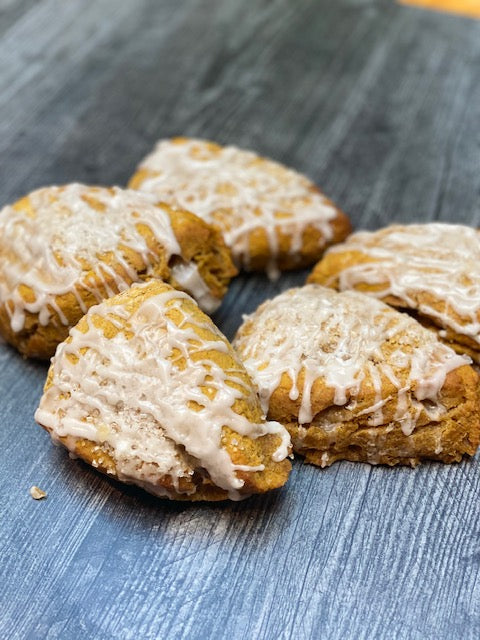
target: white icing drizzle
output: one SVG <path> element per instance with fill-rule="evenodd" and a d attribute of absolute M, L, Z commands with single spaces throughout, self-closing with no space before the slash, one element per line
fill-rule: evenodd
<path fill-rule="evenodd" d="M 161 204 L 156 204 L 150 195 L 118 188 L 91 187 L 79 184 L 72 184 L 61 187 L 50 187 L 37 190 L 29 195 L 30 214 L 7 205 L 0 212 L 0 231 L 1 235 L 0 302 L 5 304 L 10 315 L 11 329 L 16 332 L 22 331 L 26 311 L 38 314 L 40 324 L 47 325 L 51 320 L 53 312 L 57 314 L 61 323 L 67 325 L 68 321 L 56 303 L 56 297 L 70 293 L 74 295 L 83 313 L 87 311 L 82 289 L 92 293 L 98 303 L 105 297 L 87 276 L 85 264 L 90 265 L 93 272 L 105 286 L 109 296 L 127 288 L 131 282 L 139 279 L 137 272 L 119 252 L 119 244 L 141 255 L 147 276 L 152 272 L 156 259 L 136 225 L 145 225 L 151 230 L 155 238 L 165 249 L 168 258 L 182 253 L 171 227 L 169 216 Z M 213 296 L 207 297 L 205 284 L 198 273 L 184 286 L 194 297 L 198 289 L 201 298 L 207 302 L 210 310 L 215 306 Z M 125 273 L 125 278 L 108 265 L 100 256 L 115 251 L 115 258 Z M 28 286 L 36 297 L 28 303 L 20 293 L 20 285 Z M 107 277 L 115 283 L 116 291 L 107 285 Z M 97 202 L 102 210 L 96 209 L 88 200 Z"/>
<path fill-rule="evenodd" d="M 480 232 L 467 226 L 438 223 L 405 226 L 395 225 L 376 232 L 361 232 L 353 234 L 342 244 L 330 249 L 328 253 L 342 253 L 346 251 L 356 251 L 379 262 L 361 263 L 346 267 L 339 274 L 339 290 L 353 289 L 360 284 L 379 285 L 379 289 L 367 294 L 381 298 L 392 295 L 401 300 L 407 307 L 418 309 L 419 313 L 432 319 L 433 323 L 470 337 L 480 345 Z M 429 296 L 435 301 L 444 301 L 446 306 L 444 311 L 435 308 Z M 427 294 L 420 305 L 415 298 L 420 294 Z M 452 316 L 452 310 L 460 317 L 460 321 Z"/>
<path fill-rule="evenodd" d="M 208 313 L 212 313 L 219 307 L 219 299 L 211 294 L 210 290 L 199 272 L 198 267 L 194 262 L 187 263 L 183 262 L 172 266 L 171 271 L 171 275 L 176 281 L 182 290 L 189 292 L 195 292 L 194 296 L 201 309 Z"/>
<path fill-rule="evenodd" d="M 306 177 L 271 160 L 261 158 L 252 152 L 239 149 L 233 146 L 219 147 L 203 140 L 193 139 L 160 140 L 151 154 L 144 159 L 137 169 L 146 169 L 151 175 L 145 178 L 139 187 L 143 191 L 151 192 L 166 202 L 190 210 L 208 222 L 217 224 L 222 231 L 227 245 L 231 248 L 236 265 L 248 269 L 250 263 L 249 234 L 257 229 L 264 229 L 267 235 L 271 257 L 268 272 L 273 279 L 278 275 L 276 260 L 278 249 L 277 229 L 291 236 L 290 255 L 298 255 L 302 246 L 302 233 L 309 224 L 322 233 L 321 248 L 331 239 L 333 234 L 330 222 L 336 217 L 337 211 Z"/>
<path fill-rule="evenodd" d="M 182 311 L 182 301 L 190 299 L 187 295 L 170 288 L 146 299 L 132 315 L 119 303 L 114 305 L 105 303 L 92 307 L 86 316 L 89 331 L 82 333 L 76 327 L 71 330 L 72 341 L 61 343 L 52 361 L 53 385 L 44 393 L 35 416 L 37 421 L 52 431 L 52 437 L 68 437 L 68 447 L 74 451 L 76 439 L 83 438 L 108 446 L 115 461 L 118 478 L 140 485 L 152 492 L 163 495 L 169 494 L 158 486 L 158 479 L 170 474 L 178 491 L 178 479 L 189 473 L 178 447 L 184 447 L 187 454 L 196 460 L 196 466 L 207 470 L 214 483 L 227 491 L 231 499 L 240 499 L 243 481 L 236 476 L 236 470 L 261 471 L 260 466 L 250 467 L 234 465 L 221 443 L 222 428 L 226 426 L 238 433 L 254 439 L 266 434 L 274 434 L 280 436 L 281 444 L 272 457 L 277 462 L 287 457 L 290 440 L 287 431 L 277 422 L 252 423 L 232 409 L 235 400 L 254 393 L 253 388 L 246 388 L 239 369 L 225 371 L 208 356 L 208 349 L 228 353 L 231 348 L 221 333 L 206 316 L 203 324 L 197 322 Z M 134 334 L 130 337 L 122 330 L 109 340 L 94 323 L 98 316 Z M 212 341 L 200 340 L 191 323 L 214 334 Z M 167 314 L 170 309 L 180 312 L 184 317 L 178 326 Z M 183 369 L 174 362 L 180 353 L 186 361 Z M 241 385 L 242 390 L 231 387 L 229 383 Z M 133 288 L 154 286 L 141 283 Z M 78 361 L 71 361 L 70 355 L 79 356 Z M 208 387 L 208 397 L 200 387 Z M 196 402 L 197 411 L 188 404 Z"/>
<path fill-rule="evenodd" d="M 312 284 L 285 292 L 261 305 L 252 315 L 247 316 L 234 341 L 234 346 L 241 356 L 248 371 L 258 386 L 264 409 L 268 411 L 271 395 L 279 386 L 282 377 L 286 372 L 292 383 L 291 399 L 302 398 L 297 422 L 301 425 L 313 420 L 311 397 L 312 384 L 319 379 L 334 392 L 334 404 L 352 411 L 352 415 L 368 415 L 367 424 L 372 427 L 384 424 L 382 409 L 391 398 L 382 396 L 382 379 L 387 378 L 396 389 L 397 407 L 396 418 L 406 436 L 412 433 L 422 409 L 435 421 L 445 412 L 438 396 L 449 372 L 472 361 L 468 357 L 458 355 L 449 347 L 439 342 L 434 333 L 424 328 L 407 315 L 400 313 L 381 302 L 353 291 L 338 293 L 331 289 Z M 370 379 L 374 392 L 374 400 L 371 406 L 355 413 L 362 381 Z M 385 355 L 383 348 L 394 341 L 401 346 L 389 356 Z M 299 375 L 302 370 L 304 374 L 303 389 L 297 390 Z"/>

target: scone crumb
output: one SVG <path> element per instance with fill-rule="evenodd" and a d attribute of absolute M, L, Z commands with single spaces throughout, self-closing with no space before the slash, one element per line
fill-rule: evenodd
<path fill-rule="evenodd" d="M 33 499 L 37 500 L 41 500 L 47 497 L 47 493 L 35 485 L 30 488 L 30 494 Z"/>

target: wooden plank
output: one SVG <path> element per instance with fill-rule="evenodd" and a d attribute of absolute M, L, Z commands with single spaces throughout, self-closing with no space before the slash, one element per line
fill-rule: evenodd
<path fill-rule="evenodd" d="M 480 116 L 480 22 L 402 7 L 388 0 L 280 0 L 239 3 L 234 0 L 139 0 L 129 3 L 44 0 L 16 3 L 0 0 L 0 175 L 4 203 L 41 184 L 74 180 L 123 184 L 156 138 L 180 133 L 203 136 L 256 149 L 308 173 L 350 214 L 356 226 L 373 228 L 395 220 L 448 220 L 480 224 L 480 160 L 477 128 Z M 477 639 L 480 634 L 479 459 L 452 466 L 427 464 L 415 469 L 389 469 L 342 463 L 322 471 L 296 462 L 288 487 L 274 494 L 233 505 L 172 505 L 106 479 L 53 445 L 32 420 L 47 367 L 23 359 L 0 343 L 0 603 L 1 638 L 163 638 L 394 638 Z M 240 276 L 214 319 L 229 337 L 261 300 L 305 280 L 303 272 L 287 274 L 274 284 L 259 276 Z M 27 493 L 33 483 L 48 491 L 48 499 L 37 503 Z"/>

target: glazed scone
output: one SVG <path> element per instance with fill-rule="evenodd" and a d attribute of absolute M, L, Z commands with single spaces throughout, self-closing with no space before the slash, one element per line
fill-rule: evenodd
<path fill-rule="evenodd" d="M 42 398 L 35 416 L 38 423 L 73 453 L 100 470 L 122 481 L 135 484 L 158 496 L 188 500 L 235 500 L 282 486 L 286 482 L 291 466 L 288 460 L 290 441 L 288 433 L 278 422 L 266 422 L 254 386 L 231 346 L 213 323 L 188 295 L 158 281 L 132 286 L 132 288 L 91 308 L 57 350 L 52 362 Z"/>
<path fill-rule="evenodd" d="M 71 184 L 40 189 L 0 211 L 0 333 L 25 356 L 48 358 L 54 353 L 56 345 L 67 337 L 69 328 L 77 323 L 90 306 L 125 289 L 135 282 L 159 278 L 193 295 L 205 310 L 212 311 L 218 306 L 231 278 L 236 272 L 230 254 L 217 230 L 189 212 L 172 209 L 169 205 L 158 204 L 148 195 L 115 187 L 109 188 Z"/>
<path fill-rule="evenodd" d="M 208 141 L 184 138 L 159 141 L 152 153 L 142 161 L 129 183 L 130 187 L 152 193 L 161 200 L 180 207 L 187 208 L 208 222 L 218 225 L 238 267 L 252 271 L 266 270 L 273 279 L 282 270 L 305 267 L 315 262 L 329 245 L 344 239 L 351 229 L 348 218 L 324 196 L 314 184 L 302 175 L 271 160 L 260 157 L 254 153 L 231 146 L 223 147 Z"/>
<path fill-rule="evenodd" d="M 437 223 L 401 226 L 395 225 L 373 232 L 361 232 L 353 234 L 342 244 L 332 248 L 315 267 L 307 281 L 332 287 L 342 291 L 352 289 L 374 296 L 395 307 L 407 310 L 425 326 L 436 330 L 443 341 L 449 344 L 459 353 L 466 353 L 480 364 L 480 232 L 467 226 Z"/>
<path fill-rule="evenodd" d="M 327 466 L 340 459 L 390 465 L 403 464 L 414 465 L 425 458 L 448 462 L 459 461 L 464 454 L 474 455 L 480 440 L 480 409 L 479 376 L 470 365 L 470 358 L 459 355 L 416 321 L 381 302 L 354 291 L 339 292 L 314 284 L 290 290 L 263 304 L 243 323 L 233 343 L 257 386 L 269 418 L 283 423 L 291 433 L 294 449 L 315 465 Z"/>

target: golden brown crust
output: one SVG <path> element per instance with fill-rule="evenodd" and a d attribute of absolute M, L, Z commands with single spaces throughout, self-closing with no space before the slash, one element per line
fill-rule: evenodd
<path fill-rule="evenodd" d="M 287 481 L 291 468 L 291 464 L 287 459 L 280 462 L 273 462 L 271 456 L 278 447 L 279 443 L 278 438 L 268 435 L 253 441 L 243 437 L 241 443 L 232 444 L 232 440 L 239 441 L 240 435 L 226 429 L 221 443 L 229 454 L 234 464 L 245 465 L 264 464 L 266 471 L 258 472 L 246 472 L 238 471 L 237 476 L 246 482 L 239 492 L 248 495 L 255 493 L 264 493 L 282 487 Z M 163 488 L 169 492 L 168 499 L 183 501 L 221 501 L 229 499 L 228 492 L 213 483 L 207 473 L 199 470 L 194 470 L 192 475 L 180 478 L 177 483 L 178 490 L 176 490 L 171 476 L 166 475 L 158 482 L 157 489 Z M 114 460 L 106 448 L 92 441 L 84 439 L 77 439 L 74 445 L 73 453 L 98 471 L 114 479 L 119 480 Z M 72 450 L 72 446 L 68 442 L 68 438 L 60 437 L 60 441 L 67 449 Z M 154 492 L 152 487 L 145 487 L 147 491 Z"/>
<path fill-rule="evenodd" d="M 253 225 L 248 223 L 249 230 L 235 239 L 231 245 L 235 260 L 239 266 L 248 271 L 265 271 L 275 264 L 275 268 L 282 271 L 307 267 L 319 259 L 326 248 L 345 239 L 352 229 L 349 218 L 311 182 L 297 174 L 301 184 L 296 194 L 303 193 L 306 208 L 312 204 L 308 201 L 313 197 L 321 196 L 323 205 L 330 207 L 336 213 L 328 222 L 332 237 L 327 239 L 313 220 L 310 224 L 280 210 L 273 212 L 274 223 L 267 218 L 262 210 L 262 201 L 260 196 L 257 209 L 258 224 Z M 224 181 L 215 185 L 215 192 L 223 194 L 229 197 L 220 208 L 211 210 L 206 216 L 209 221 L 217 224 L 223 233 L 227 234 L 234 229 L 245 225 L 246 213 L 235 201 L 239 188 L 232 169 L 232 177 L 224 177 Z M 184 137 L 177 137 L 163 142 L 166 147 L 153 152 L 152 157 L 157 153 L 161 157 L 173 147 L 182 147 L 186 149 L 184 158 L 207 158 L 222 164 L 225 147 L 207 140 L 195 140 Z M 164 173 L 154 168 L 141 163 L 127 184 L 129 188 L 140 190 L 144 189 L 157 195 L 160 199 L 175 203 L 178 196 L 175 185 L 176 175 L 158 186 L 144 184 Z M 292 171 L 283 166 L 264 157 L 255 155 L 243 150 L 237 150 L 240 158 L 244 153 L 243 162 L 239 167 L 239 173 L 243 173 L 246 166 L 255 167 L 260 184 L 263 175 L 274 178 L 280 186 L 292 179 Z M 301 236 L 299 246 L 293 250 L 292 245 L 298 233 L 297 228 L 301 225 Z M 241 251 L 243 258 L 239 252 L 239 246 L 248 248 L 247 252 Z M 273 250 L 271 239 L 272 232 L 276 237 Z M 142 161 L 148 165 L 151 155 Z"/>
<path fill-rule="evenodd" d="M 259 387 L 261 396 L 268 401 L 268 418 L 282 423 L 290 431 L 295 452 L 306 456 L 307 461 L 326 466 L 339 459 L 356 460 L 379 464 L 415 464 L 424 458 L 452 462 L 475 453 L 480 441 L 480 377 L 466 358 L 460 358 L 412 319 L 375 300 L 371 300 L 355 292 L 336 293 L 317 285 L 308 285 L 302 288 L 290 290 L 265 303 L 243 323 L 236 335 L 234 345 Z"/>
<path fill-rule="evenodd" d="M 147 244 L 152 254 L 153 267 L 148 270 L 143 258 L 120 240 L 115 252 L 110 251 L 98 256 L 95 265 L 82 260 L 82 275 L 75 285 L 75 290 L 55 297 L 55 306 L 50 306 L 50 318 L 47 324 L 40 323 L 38 314 L 25 310 L 25 320 L 21 330 L 15 332 L 10 324 L 14 305 L 10 299 L 0 304 L 0 332 L 7 341 L 18 349 L 24 356 L 48 360 L 55 352 L 56 346 L 66 338 L 70 327 L 75 325 L 84 314 L 82 307 L 89 308 L 98 302 L 98 296 L 105 298 L 119 292 L 119 280 L 127 285 L 155 278 L 168 282 L 177 288 L 182 289 L 171 273 L 172 267 L 179 262 L 191 262 L 196 265 L 212 296 L 220 300 L 226 293 L 229 281 L 237 272 L 233 264 L 230 252 L 218 230 L 191 213 L 162 205 L 171 220 L 172 228 L 181 249 L 181 256 L 173 256 L 169 259 L 166 249 L 155 237 L 149 226 L 138 224 L 136 228 Z M 30 217 L 35 214 L 28 195 L 12 205 L 14 209 Z M 18 292 L 26 302 L 35 300 L 35 291 L 20 283 Z M 87 203 L 99 211 L 99 221 L 103 212 L 94 198 L 96 188 L 85 187 L 86 199 L 90 189 L 92 196 Z M 0 246 L 0 257 L 8 263 L 10 257 L 8 247 Z M 124 268 L 125 263 L 130 267 L 130 273 Z M 61 262 L 62 256 L 58 254 L 57 259 Z M 100 274 L 98 268 L 99 263 L 101 267 Z"/>
<path fill-rule="evenodd" d="M 337 213 L 335 218 L 331 221 L 332 233 L 332 238 L 326 243 L 321 233 L 314 225 L 309 225 L 303 230 L 300 250 L 296 253 L 291 253 L 292 235 L 288 231 L 284 232 L 281 226 L 276 227 L 276 235 L 278 246 L 278 254 L 276 258 L 276 265 L 280 271 L 285 271 L 306 268 L 317 261 L 329 247 L 344 240 L 351 233 L 352 229 L 350 220 L 340 209 L 336 208 Z M 271 252 L 269 246 L 267 231 L 261 227 L 249 233 L 248 238 L 250 256 L 249 271 L 264 271 L 269 265 L 271 261 Z"/>
<path fill-rule="evenodd" d="M 225 426 L 223 426 L 221 444 L 235 465 L 255 466 L 264 465 L 264 470 L 252 472 L 238 470 L 235 475 L 245 481 L 243 487 L 238 490 L 242 494 L 262 493 L 283 486 L 287 480 L 292 464 L 286 459 L 276 463 L 271 457 L 281 444 L 280 436 L 268 434 L 254 439 L 242 435 Z M 204 500 L 216 501 L 229 499 L 228 492 L 213 483 L 207 471 L 203 468 L 179 446 L 178 451 L 190 473 L 179 478 L 176 489 L 172 476 L 166 474 L 153 486 L 139 484 L 152 493 L 161 493 L 166 490 L 170 499 L 196 501 Z M 235 386 L 241 393 L 232 406 L 233 410 L 255 424 L 261 422 L 263 415 L 257 395 L 250 378 L 230 345 L 224 337 L 225 352 L 208 348 L 191 354 L 192 359 L 197 360 L 215 362 L 226 372 L 234 370 L 238 381 Z M 45 429 L 55 438 L 81 459 L 103 473 L 119 480 L 116 463 L 108 444 L 101 444 L 84 438 L 58 437 L 49 429 Z M 198 336 L 200 341 L 219 341 L 219 336 L 210 320 L 191 299 L 181 299 L 182 316 L 175 309 L 167 312 L 168 317 L 178 325 L 187 317 L 191 319 L 188 325 Z M 132 315 L 146 299 L 170 290 L 170 286 L 162 282 L 152 281 L 148 287 L 136 287 L 103 302 L 108 306 L 122 305 Z M 130 327 L 126 319 L 124 327 L 110 322 L 103 316 L 92 314 L 89 320 L 107 337 L 111 339 L 119 332 L 129 333 Z M 46 379 L 44 392 L 55 384 L 53 363 Z M 84 334 L 88 331 L 88 320 L 86 316 L 81 319 L 76 328 Z M 185 366 L 185 359 L 181 355 L 175 359 L 175 366 L 181 368 Z M 208 393 L 210 389 L 201 387 L 203 393 Z M 73 342 L 70 335 L 66 342 Z"/>
<path fill-rule="evenodd" d="M 480 378 L 471 366 L 464 366 L 450 372 L 446 377 L 439 399 L 447 411 L 437 420 L 431 420 L 424 411 L 410 436 L 405 434 L 395 416 L 397 405 L 395 395 L 396 389 L 389 380 L 382 378 L 382 396 L 392 398 L 383 408 L 383 424 L 373 427 L 367 425 L 365 415 L 358 415 L 375 401 L 375 392 L 370 383 L 363 384 L 357 397 L 358 403 L 353 411 L 333 404 L 333 393 L 319 381 L 315 382 L 312 392 L 313 419 L 311 423 L 299 425 L 297 419 L 301 398 L 293 402 L 289 396 L 291 381 L 288 376 L 284 375 L 279 386 L 271 397 L 268 417 L 283 423 L 291 435 L 295 452 L 305 456 L 306 461 L 321 466 L 328 466 L 339 459 L 389 465 L 404 464 L 413 466 L 425 459 L 437 460 L 447 463 L 460 461 L 464 455 L 474 455 L 480 442 Z M 301 389 L 302 382 L 301 377 L 298 383 Z M 335 429 L 328 428 L 335 423 Z M 425 400 L 427 408 L 430 401 Z"/>
<path fill-rule="evenodd" d="M 230 280 L 237 275 L 238 271 L 233 263 L 230 251 L 226 245 L 220 231 L 213 225 L 207 223 L 193 214 L 184 210 L 167 207 L 172 227 L 178 242 L 181 248 L 182 258 L 185 262 L 193 261 L 196 265 L 202 278 L 209 288 L 213 296 L 220 299 L 226 294 Z M 165 280 L 175 288 L 182 289 L 171 275 Z M 169 263 L 170 268 L 175 262 L 175 257 Z"/>
<path fill-rule="evenodd" d="M 466 355 L 472 358 L 475 363 L 480 363 L 480 350 L 477 342 L 468 336 L 456 332 L 449 328 L 441 329 L 428 318 L 411 309 L 396 305 L 387 297 L 384 301 L 392 306 L 396 306 L 399 310 L 407 313 L 418 321 L 421 325 L 437 334 L 439 340 L 451 347 L 457 353 Z"/>
<path fill-rule="evenodd" d="M 449 324 L 462 327 L 471 322 L 471 318 L 462 317 L 449 303 L 446 296 L 426 286 L 424 290 L 408 290 L 408 305 L 406 299 L 395 295 L 390 291 L 389 272 L 388 268 L 382 272 L 382 259 L 371 256 L 356 249 L 350 249 L 346 244 L 325 255 L 316 265 L 307 279 L 307 283 L 315 283 L 341 290 L 340 279 L 343 273 L 356 265 L 379 264 L 375 270 L 376 280 L 375 284 L 364 281 L 358 281 L 350 288 L 368 295 L 373 295 L 377 298 L 401 311 L 407 312 L 424 326 L 436 332 L 440 340 L 453 348 L 457 353 L 469 355 L 475 362 L 480 363 L 480 349 L 478 341 L 470 336 L 455 330 Z M 383 236 L 388 239 L 388 227 L 372 234 L 372 238 L 378 235 L 377 245 L 381 248 Z M 425 267 L 418 275 L 428 279 L 428 271 Z M 428 234 L 428 225 L 425 225 L 425 234 Z M 436 266 L 430 269 L 435 274 Z M 376 246 L 374 241 L 371 246 Z M 465 261 L 469 256 L 465 255 Z"/>
<path fill-rule="evenodd" d="M 7 341 L 18 349 L 24 356 L 42 359 L 49 359 L 55 352 L 56 346 L 67 337 L 70 327 L 75 325 L 83 315 L 79 300 L 72 292 L 55 296 L 55 302 L 57 309 L 51 307 L 51 318 L 48 324 L 42 326 L 36 313 L 25 311 L 25 322 L 21 331 L 14 332 L 11 327 L 10 316 L 4 304 L 0 305 L 0 332 Z M 121 275 L 123 280 L 132 284 L 133 280 L 121 265 L 121 258 L 125 259 L 137 272 L 138 281 L 143 281 L 152 277 L 146 275 L 145 266 L 140 256 L 126 249 L 120 249 L 116 255 L 109 253 L 99 257 L 99 261 L 108 268 L 104 270 L 102 280 L 93 270 L 85 265 L 84 275 L 78 283 L 76 289 L 86 307 L 90 307 L 98 303 L 92 291 L 99 291 L 105 298 L 109 297 L 108 291 L 118 292 L 117 281 L 111 271 Z M 164 248 L 152 240 L 152 248 L 155 243 L 156 264 L 154 270 L 155 277 L 167 280 L 169 276 L 169 272 Z M 63 323 L 59 313 L 67 320 L 68 324 Z M 151 231 L 147 229 L 144 233 L 152 237 Z"/>

